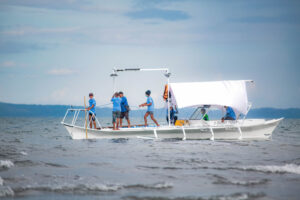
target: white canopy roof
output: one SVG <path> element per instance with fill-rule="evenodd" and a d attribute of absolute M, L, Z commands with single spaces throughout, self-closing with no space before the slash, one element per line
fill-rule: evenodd
<path fill-rule="evenodd" d="M 209 105 L 217 107 L 228 106 L 232 107 L 237 113 L 247 114 L 248 108 L 248 101 L 246 87 L 246 80 L 240 80 L 238 81 L 227 81 L 205 82 L 194 82 L 174 83 L 170 83 L 171 101 L 176 104 L 178 108 L 191 107 L 198 106 Z"/>

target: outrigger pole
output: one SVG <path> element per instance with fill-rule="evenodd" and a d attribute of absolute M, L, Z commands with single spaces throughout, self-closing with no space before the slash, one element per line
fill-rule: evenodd
<path fill-rule="evenodd" d="M 169 127 L 171 126 L 170 115 L 170 105 L 169 100 L 170 102 L 169 87 L 169 79 L 171 75 L 168 68 L 130 68 L 118 69 L 114 68 L 112 74 L 110 75 L 113 79 L 113 87 L 114 93 L 116 89 L 115 86 L 115 78 L 119 75 L 116 73 L 121 72 L 139 71 L 163 71 L 166 78 L 167 78 L 168 94 L 167 106 L 168 112 L 168 119 Z"/>

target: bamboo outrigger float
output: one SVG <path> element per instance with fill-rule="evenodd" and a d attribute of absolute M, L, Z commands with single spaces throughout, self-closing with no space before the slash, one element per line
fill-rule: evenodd
<path fill-rule="evenodd" d="M 170 110 L 168 113 L 168 125 L 158 127 L 154 126 L 133 125 L 129 128 L 120 128 L 120 130 L 114 130 L 110 127 L 102 127 L 95 115 L 99 129 L 94 129 L 86 128 L 86 123 L 82 126 L 75 125 L 80 112 L 85 112 L 85 109 L 68 109 L 61 123 L 65 126 L 72 139 L 95 139 L 132 138 L 167 139 L 208 139 L 213 140 L 217 139 L 226 140 L 257 139 L 269 139 L 277 126 L 283 118 L 270 120 L 260 119 L 245 119 L 251 107 L 248 101 L 246 85 L 254 82 L 250 80 L 228 81 L 202 82 L 174 83 L 170 83 L 169 80 L 171 74 L 167 68 L 149 69 L 132 68 L 126 69 L 113 69 L 112 76 L 115 84 L 115 79 L 120 72 L 133 71 L 162 71 L 167 79 L 168 97 L 167 106 L 175 105 L 179 108 L 195 107 L 196 109 L 190 118 L 180 125 L 172 125 L 170 118 Z M 232 107 L 238 117 L 242 116 L 244 117 L 236 120 L 225 120 L 225 123 L 218 120 L 205 121 L 201 118 L 197 118 L 197 112 L 203 107 L 210 109 L 223 109 L 224 105 Z M 67 115 L 70 111 L 74 112 L 72 123 L 66 123 L 65 120 Z"/>

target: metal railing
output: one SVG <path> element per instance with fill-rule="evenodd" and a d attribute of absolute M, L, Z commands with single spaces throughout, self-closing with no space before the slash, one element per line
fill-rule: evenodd
<path fill-rule="evenodd" d="M 68 124 L 65 121 L 67 116 L 70 111 L 72 112 L 74 111 L 73 119 L 72 120 L 71 124 L 69 124 L 67 125 L 75 126 L 78 118 L 79 114 L 81 111 L 85 112 L 85 113 L 85 117 L 87 117 L 86 115 L 89 113 L 93 114 L 92 115 L 91 119 L 89 123 L 91 124 L 92 122 L 92 118 L 94 117 L 96 121 L 96 122 L 101 129 L 102 127 L 100 123 L 94 113 L 90 110 L 87 112 L 84 111 L 87 111 L 84 109 L 80 109 L 70 108 L 69 110 L 68 108 L 63 119 L 61 122 L 63 124 Z M 85 122 L 83 126 L 84 127 L 86 127 L 86 119 Z"/>

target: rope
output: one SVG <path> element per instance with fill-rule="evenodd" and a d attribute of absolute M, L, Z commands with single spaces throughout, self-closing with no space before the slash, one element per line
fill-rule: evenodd
<path fill-rule="evenodd" d="M 96 107 L 103 107 L 109 105 L 113 104 L 112 103 L 108 103 L 106 104 L 99 105 Z"/>

